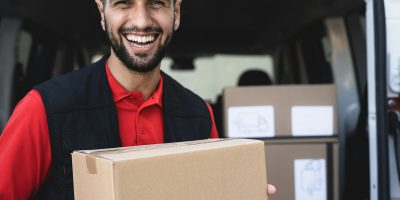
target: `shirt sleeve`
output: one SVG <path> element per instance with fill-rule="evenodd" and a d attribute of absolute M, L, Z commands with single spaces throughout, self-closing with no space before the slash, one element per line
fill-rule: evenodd
<path fill-rule="evenodd" d="M 32 90 L 18 103 L 0 137 L 0 195 L 0 199 L 24 200 L 29 199 L 38 191 L 40 185 L 45 181 L 51 162 L 51 151 L 47 121 L 45 110 L 41 97 L 38 91 Z"/>
<path fill-rule="evenodd" d="M 216 126 L 213 112 L 211 107 L 207 102 L 207 106 L 209 110 L 212 123 L 211 131 L 210 136 L 210 138 L 219 138 L 218 132 Z"/>

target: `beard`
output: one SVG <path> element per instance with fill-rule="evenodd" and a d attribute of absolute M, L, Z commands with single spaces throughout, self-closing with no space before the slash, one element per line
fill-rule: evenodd
<path fill-rule="evenodd" d="M 166 48 L 171 40 L 173 34 L 172 30 L 167 36 L 166 42 L 163 46 L 160 42 L 155 52 L 153 55 L 143 54 L 137 54 L 131 55 L 128 50 L 123 43 L 123 37 L 119 37 L 119 41 L 107 24 L 107 21 L 105 21 L 106 33 L 108 41 L 109 40 L 112 49 L 121 62 L 130 70 L 140 73 L 144 73 L 153 71 L 161 62 L 164 57 L 166 52 Z M 128 32 L 133 33 L 131 32 L 152 33 L 157 33 L 160 35 L 157 37 L 161 37 L 163 30 L 159 27 L 150 27 L 146 28 L 142 31 L 139 29 L 134 27 L 132 28 L 122 28 L 117 31 L 121 35 Z"/>

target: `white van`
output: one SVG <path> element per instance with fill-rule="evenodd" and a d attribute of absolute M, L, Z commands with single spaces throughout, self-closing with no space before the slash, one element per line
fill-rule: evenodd
<path fill-rule="evenodd" d="M 162 69 L 209 102 L 213 108 L 219 134 L 224 132 L 222 94 L 223 88 L 247 85 L 319 84 L 334 84 L 337 89 L 338 115 L 339 173 L 338 196 L 328 192 L 325 199 L 364 199 L 379 200 L 400 199 L 399 173 L 400 169 L 400 120 L 398 116 L 400 111 L 400 0 L 311 0 L 307 1 L 293 0 L 274 1 L 270 0 L 198 0 L 188 1 L 184 0 L 182 4 L 182 24 L 175 36 L 162 64 Z M 49 0 L 38 1 L 24 0 L 0 0 L 0 131 L 3 129 L 15 105 L 33 86 L 50 78 L 76 69 L 97 59 L 109 50 L 100 25 L 100 21 L 94 1 L 71 1 Z M 252 115 L 244 121 L 237 121 L 242 129 L 265 128 L 264 120 Z M 255 71 L 259 74 L 267 74 L 269 81 L 263 78 L 249 78 L 247 83 L 241 83 L 240 78 L 246 71 Z M 278 193 L 270 199 L 283 199 L 281 195 L 286 192 L 286 186 L 278 185 Z M 273 138 L 259 138 L 270 142 Z"/>

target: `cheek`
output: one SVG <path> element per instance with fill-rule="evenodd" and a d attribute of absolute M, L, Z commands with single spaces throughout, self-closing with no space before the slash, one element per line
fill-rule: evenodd
<path fill-rule="evenodd" d="M 174 31 L 174 26 L 175 22 L 173 17 L 169 17 L 171 18 L 163 18 L 159 20 L 159 24 L 162 28 L 165 34 L 170 33 Z"/>
<path fill-rule="evenodd" d="M 111 32 L 117 31 L 122 27 L 124 20 L 125 16 L 123 14 L 116 12 L 109 12 L 105 17 L 105 18 L 109 31 L 113 31 Z"/>

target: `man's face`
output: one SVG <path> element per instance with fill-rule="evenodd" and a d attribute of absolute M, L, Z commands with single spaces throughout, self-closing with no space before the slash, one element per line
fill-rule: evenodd
<path fill-rule="evenodd" d="M 179 26 L 180 10 L 180 0 L 176 3 L 172 0 L 106 0 L 104 6 L 99 0 L 97 3 L 102 14 L 102 24 L 111 43 L 113 53 L 117 56 L 122 63 L 130 69 L 137 72 L 147 72 L 151 71 L 159 65 L 165 53 L 165 50 L 172 37 L 173 33 Z M 100 9 L 99 2 L 105 7 Z"/>

